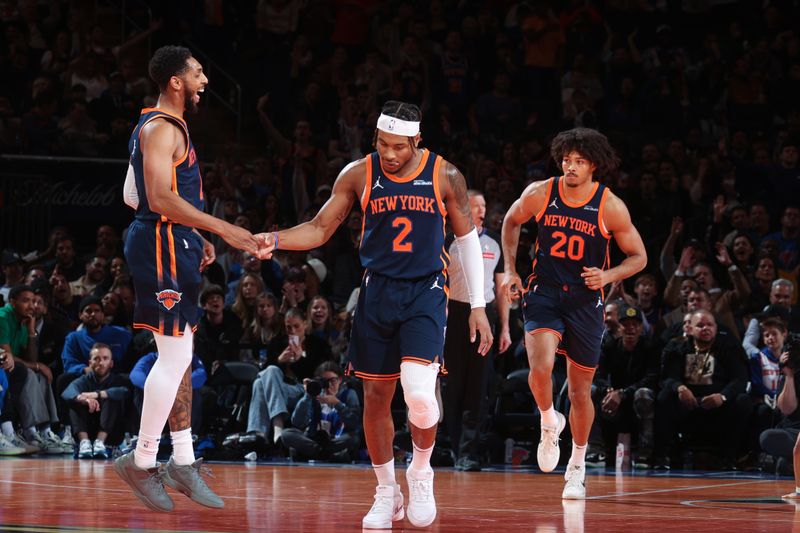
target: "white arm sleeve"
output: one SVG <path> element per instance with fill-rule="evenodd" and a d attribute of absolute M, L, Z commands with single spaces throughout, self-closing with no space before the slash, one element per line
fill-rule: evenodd
<path fill-rule="evenodd" d="M 484 263 L 479 238 L 475 228 L 465 235 L 455 238 L 459 253 L 459 260 L 466 279 L 470 304 L 471 308 L 482 307 L 486 306 L 484 294 Z"/>
<path fill-rule="evenodd" d="M 139 195 L 136 186 L 134 171 L 131 164 L 129 164 L 123 188 L 123 200 L 125 204 L 136 210 L 139 204 Z"/>

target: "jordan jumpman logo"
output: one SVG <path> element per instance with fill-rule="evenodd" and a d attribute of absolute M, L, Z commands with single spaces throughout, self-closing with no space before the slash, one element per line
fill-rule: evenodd
<path fill-rule="evenodd" d="M 373 187 L 372 188 L 373 190 L 377 188 L 379 188 L 384 189 L 383 185 L 380 182 L 380 174 L 377 178 L 375 183 Z"/>
<path fill-rule="evenodd" d="M 554 198 L 552 202 L 547 206 L 549 207 L 553 207 L 557 209 L 560 207 L 557 204 L 557 198 Z"/>

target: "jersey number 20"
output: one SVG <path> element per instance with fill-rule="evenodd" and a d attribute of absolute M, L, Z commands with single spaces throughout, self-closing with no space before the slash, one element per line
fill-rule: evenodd
<path fill-rule="evenodd" d="M 405 217 L 397 217 L 392 222 L 392 227 L 396 228 L 400 227 L 401 228 L 398 234 L 393 241 L 393 246 L 392 250 L 395 252 L 406 252 L 404 253 L 412 252 L 413 248 L 413 243 L 409 241 L 405 242 L 404 241 L 411 231 L 413 227 L 413 224 L 411 220 Z"/>
<path fill-rule="evenodd" d="M 552 234 L 555 241 L 551 248 L 550 253 L 553 257 L 563 258 L 568 257 L 569 259 L 577 261 L 583 258 L 585 242 L 581 236 L 575 235 L 568 237 L 563 232 L 557 231 Z M 564 249 L 566 244 L 566 253 Z"/>

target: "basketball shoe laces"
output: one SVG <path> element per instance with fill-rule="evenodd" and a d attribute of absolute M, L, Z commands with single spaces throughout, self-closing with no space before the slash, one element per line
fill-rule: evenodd
<path fill-rule="evenodd" d="M 407 478 L 409 485 L 410 499 L 415 502 L 420 503 L 427 503 L 432 501 L 433 490 L 432 489 L 432 479 L 423 479 Z"/>
<path fill-rule="evenodd" d="M 394 493 L 390 496 L 381 494 L 377 492 L 374 496 L 375 501 L 368 514 L 381 516 L 384 515 L 393 515 L 395 511 L 395 507 L 394 503 L 395 499 Z"/>

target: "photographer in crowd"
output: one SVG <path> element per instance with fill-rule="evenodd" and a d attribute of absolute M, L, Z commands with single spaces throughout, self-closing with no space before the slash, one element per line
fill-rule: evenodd
<path fill-rule="evenodd" d="M 784 417 L 778 428 L 763 431 L 760 436 L 760 443 L 762 450 L 778 459 L 778 472 L 784 470 L 780 464 L 793 459 L 795 483 L 796 487 L 795 492 L 786 496 L 794 498 L 800 498 L 800 456 L 800 411 L 798 399 L 800 395 L 800 381 L 796 378 L 800 369 L 800 336 L 791 333 L 783 346 L 784 350 L 781 355 L 779 361 L 782 376 L 780 380 L 776 405 Z"/>
<path fill-rule="evenodd" d="M 285 446 L 295 452 L 297 458 L 303 460 L 314 460 L 325 459 L 337 462 L 348 462 L 353 460 L 360 444 L 361 408 L 357 392 L 348 386 L 342 387 L 343 372 L 339 364 L 329 361 L 317 366 L 313 379 L 304 379 L 305 393 L 296 406 L 291 417 L 292 427 L 283 430 L 282 439 Z"/>

